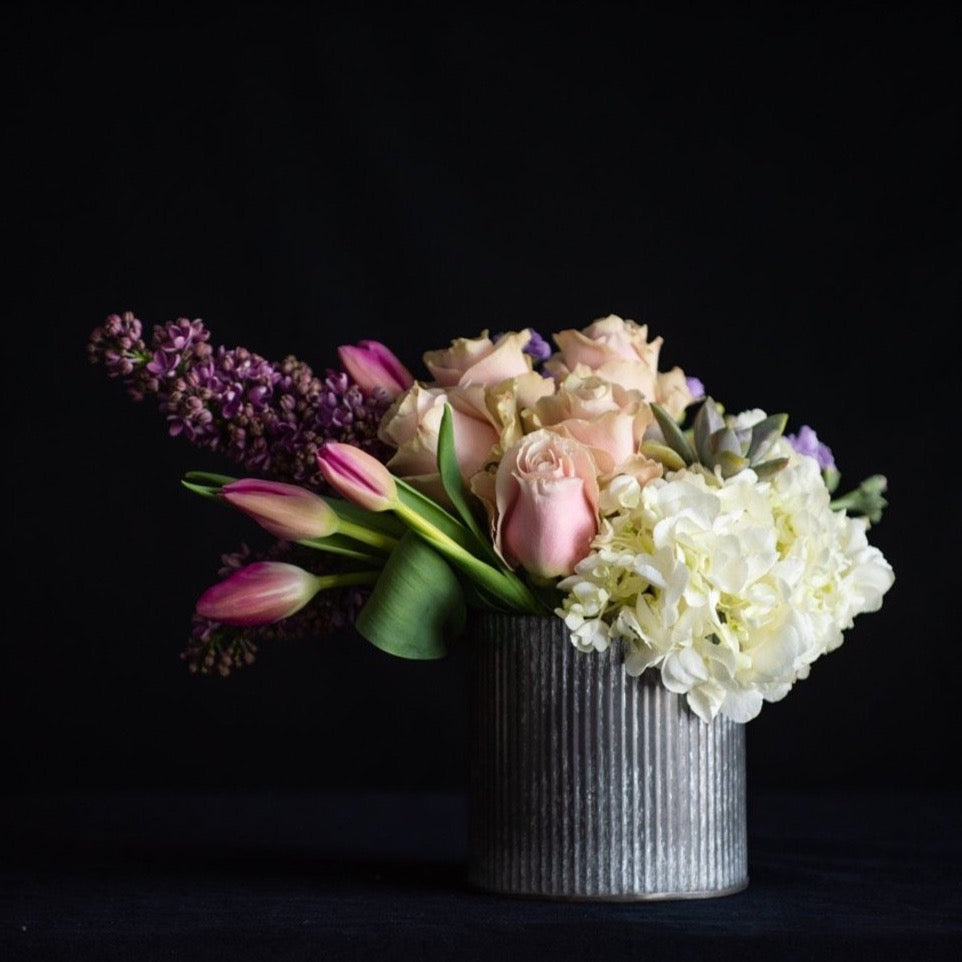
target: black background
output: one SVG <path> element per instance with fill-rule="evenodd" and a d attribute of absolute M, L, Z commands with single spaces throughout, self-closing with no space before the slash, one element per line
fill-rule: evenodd
<path fill-rule="evenodd" d="M 227 679 L 190 677 L 179 658 L 195 597 L 214 580 L 220 554 L 255 536 L 239 517 L 217 510 L 179 487 L 184 470 L 228 466 L 168 435 L 155 408 L 135 404 L 85 360 L 86 337 L 109 313 L 132 309 L 148 326 L 181 316 L 202 317 L 217 343 L 244 346 L 274 360 L 294 352 L 319 371 L 335 362 L 337 345 L 371 337 L 386 342 L 422 377 L 421 353 L 463 335 L 533 326 L 546 335 L 614 311 L 664 336 L 663 367 L 680 364 L 732 410 L 759 406 L 813 426 L 833 449 L 846 485 L 878 471 L 889 478 L 890 509 L 869 535 L 893 565 L 897 579 L 880 612 L 861 616 L 842 647 L 748 726 L 749 785 L 813 788 L 959 786 L 959 600 L 958 385 L 960 244 L 958 17 L 948 5 L 884 4 L 766 7 L 556 3 L 539 5 L 237 5 L 217 13 L 153 4 L 132 9 L 34 4 L 3 8 L 7 264 L 4 384 L 6 556 L 0 750 L 8 779 L 17 787 L 340 786 L 461 789 L 466 779 L 465 653 L 432 663 L 395 661 L 351 633 L 264 649 L 255 665 Z"/>

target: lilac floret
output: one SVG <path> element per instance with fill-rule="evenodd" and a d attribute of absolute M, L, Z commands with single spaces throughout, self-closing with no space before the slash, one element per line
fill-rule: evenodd
<path fill-rule="evenodd" d="M 689 376 L 685 378 L 687 387 L 694 400 L 702 400 L 706 395 L 705 387 L 702 381 L 696 377 Z"/>
<path fill-rule="evenodd" d="M 530 337 L 528 342 L 521 351 L 526 354 L 532 357 L 534 364 L 535 369 L 552 354 L 552 349 L 549 343 L 536 331 L 532 328 L 527 328 Z M 491 341 L 496 344 L 506 335 L 504 331 L 500 331 L 491 336 Z"/>
<path fill-rule="evenodd" d="M 786 439 L 798 453 L 815 458 L 822 471 L 835 470 L 836 466 L 832 451 L 828 446 L 819 441 L 815 431 L 809 425 L 803 425 L 797 434 L 786 435 Z"/>
<path fill-rule="evenodd" d="M 247 471 L 325 491 L 327 487 L 316 465 L 317 450 L 327 439 L 354 444 L 381 460 L 387 460 L 392 451 L 377 437 L 378 426 L 392 399 L 380 388 L 366 393 L 342 371 L 328 370 L 323 379 L 315 375 L 309 366 L 291 355 L 276 364 L 242 347 L 210 346 L 210 333 L 201 321 L 182 318 L 154 328 L 150 344 L 143 339 L 143 324 L 130 312 L 110 315 L 91 335 L 87 346 L 90 362 L 103 365 L 111 378 L 120 378 L 134 401 L 154 397 L 172 435 L 183 437 L 196 447 L 218 452 Z"/>
<path fill-rule="evenodd" d="M 541 362 L 547 359 L 552 354 L 552 347 L 539 333 L 532 328 L 528 328 L 531 336 L 528 344 L 524 347 L 524 352 L 532 356 L 536 362 Z"/>

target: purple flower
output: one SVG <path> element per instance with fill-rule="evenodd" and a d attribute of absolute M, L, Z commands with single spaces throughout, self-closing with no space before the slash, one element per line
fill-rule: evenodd
<path fill-rule="evenodd" d="M 528 342 L 522 350 L 522 352 L 531 356 L 536 368 L 552 354 L 552 348 L 548 342 L 536 331 L 532 328 L 526 328 L 531 337 Z M 496 343 L 506 334 L 502 331 L 494 334 L 491 338 L 492 342 Z"/>
<path fill-rule="evenodd" d="M 798 453 L 815 458 L 821 470 L 823 471 L 836 469 L 833 453 L 828 446 L 820 442 L 814 429 L 804 424 L 796 435 L 786 435 L 786 439 Z"/>
<path fill-rule="evenodd" d="M 182 318 L 154 327 L 150 343 L 144 341 L 142 323 L 131 312 L 110 315 L 91 335 L 86 349 L 91 363 L 104 365 L 110 378 L 121 378 L 130 397 L 138 402 L 153 396 L 167 421 L 169 434 L 186 438 L 193 446 L 217 452 L 247 472 L 317 489 L 328 490 L 317 466 L 316 453 L 327 439 L 352 444 L 385 462 L 393 450 L 377 438 L 377 426 L 392 400 L 386 391 L 376 388 L 366 392 L 344 372 L 329 369 L 322 380 L 307 365 L 292 355 L 275 364 L 242 347 L 210 346 L 210 333 L 201 321 Z"/>
<path fill-rule="evenodd" d="M 539 333 L 532 328 L 528 328 L 531 336 L 523 351 L 532 356 L 537 364 L 547 359 L 552 354 L 552 347 Z"/>
<path fill-rule="evenodd" d="M 685 378 L 687 387 L 694 400 L 700 400 L 706 396 L 705 388 L 702 381 L 696 377 L 689 377 L 691 376 Z"/>

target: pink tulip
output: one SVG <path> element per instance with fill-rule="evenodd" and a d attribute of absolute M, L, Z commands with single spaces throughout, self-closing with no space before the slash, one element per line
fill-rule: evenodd
<path fill-rule="evenodd" d="M 262 561 L 247 565 L 203 593 L 194 606 L 198 615 L 220 623 L 239 626 L 256 626 L 280 621 L 294 614 L 310 602 L 323 584 L 320 578 L 297 566 L 282 562 Z"/>
<path fill-rule="evenodd" d="M 395 479 L 384 465 L 370 454 L 352 445 L 340 442 L 326 441 L 317 452 L 317 464 L 326 481 L 339 493 L 349 500 L 367 510 L 378 512 L 392 509 L 398 502 L 397 489 Z"/>
<path fill-rule="evenodd" d="M 366 392 L 370 392 L 377 388 L 382 388 L 392 399 L 398 396 L 414 384 L 414 378 L 397 357 L 382 343 L 372 340 L 363 340 L 354 345 L 343 345 L 338 348 L 338 354 L 343 368 L 354 381 Z"/>
<path fill-rule="evenodd" d="M 498 468 L 495 482 L 497 515 L 495 545 L 509 564 L 521 567 L 538 578 L 550 579 L 571 574 L 577 562 L 588 554 L 591 542 L 598 530 L 598 467 L 589 447 L 545 429 L 526 435 L 507 450 Z"/>
<path fill-rule="evenodd" d="M 254 479 L 242 479 L 223 486 L 219 491 L 223 499 L 252 518 L 263 528 L 280 539 L 293 541 L 326 537 L 334 533 L 338 527 L 337 515 L 320 496 L 302 487 L 273 481 Z"/>

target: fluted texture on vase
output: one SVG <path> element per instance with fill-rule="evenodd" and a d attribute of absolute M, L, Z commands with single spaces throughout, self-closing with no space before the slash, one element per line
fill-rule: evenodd
<path fill-rule="evenodd" d="M 508 894 L 603 900 L 708 897 L 738 891 L 747 884 L 744 727 L 720 716 L 707 725 L 689 710 L 682 698 L 667 691 L 652 672 L 638 679 L 625 674 L 621 649 L 587 655 L 575 649 L 560 618 L 486 614 L 471 625 L 470 640 L 474 657 L 470 789 L 469 880 L 481 889 Z"/>

